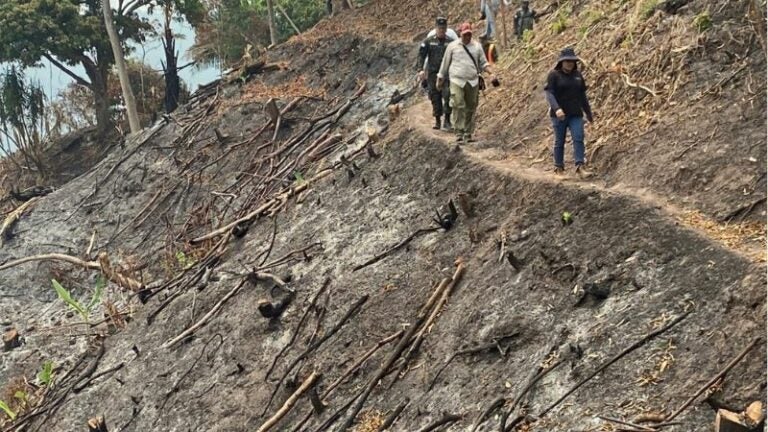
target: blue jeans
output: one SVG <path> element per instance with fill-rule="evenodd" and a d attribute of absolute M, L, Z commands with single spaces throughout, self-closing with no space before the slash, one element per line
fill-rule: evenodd
<path fill-rule="evenodd" d="M 585 164 L 584 121 L 583 117 L 569 116 L 563 120 L 559 120 L 556 116 L 551 118 L 554 132 L 554 165 L 557 167 L 564 167 L 564 148 L 567 130 L 570 130 L 571 136 L 573 142 L 574 160 L 576 165 Z"/>
<path fill-rule="evenodd" d="M 485 36 L 489 38 L 495 38 L 495 16 L 490 4 L 484 1 L 483 7 L 486 17 L 486 25 Z"/>

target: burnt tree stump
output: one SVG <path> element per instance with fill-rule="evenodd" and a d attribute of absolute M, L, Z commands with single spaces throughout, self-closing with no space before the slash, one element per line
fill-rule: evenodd
<path fill-rule="evenodd" d="M 16 329 L 12 329 L 4 333 L 3 338 L 3 351 L 9 351 L 13 349 L 21 346 L 21 340 L 18 332 Z"/>
<path fill-rule="evenodd" d="M 95 417 L 88 420 L 88 432 L 109 432 L 107 427 L 103 416 L 98 416 L 100 417 Z"/>

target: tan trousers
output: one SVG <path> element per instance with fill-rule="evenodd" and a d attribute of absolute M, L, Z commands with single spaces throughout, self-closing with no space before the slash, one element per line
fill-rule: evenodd
<path fill-rule="evenodd" d="M 479 86 L 472 86 L 467 82 L 463 88 L 451 82 L 450 85 L 450 101 L 452 109 L 452 122 L 456 135 L 461 138 L 466 137 L 470 137 L 474 131 L 475 117 L 475 113 L 477 109 L 479 96 Z"/>

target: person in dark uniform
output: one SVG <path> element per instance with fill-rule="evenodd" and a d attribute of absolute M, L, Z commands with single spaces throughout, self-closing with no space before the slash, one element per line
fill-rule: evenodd
<path fill-rule="evenodd" d="M 444 86 L 441 91 L 437 86 L 437 75 L 439 71 L 447 45 L 455 40 L 448 32 L 447 18 L 439 17 L 436 20 L 436 27 L 434 35 L 428 36 L 420 46 L 417 67 L 419 75 L 419 79 L 427 82 L 429 94 L 433 109 L 433 115 L 435 118 L 435 124 L 434 129 L 440 129 L 443 116 L 442 128 L 450 131 L 452 127 L 450 118 L 451 114 L 450 99 L 450 91 L 448 86 Z"/>
<path fill-rule="evenodd" d="M 554 159 L 555 173 L 564 173 L 564 147 L 567 131 L 570 131 L 573 144 L 574 158 L 577 174 L 582 177 L 588 177 L 593 174 L 585 169 L 584 116 L 590 124 L 593 120 L 593 115 L 587 95 L 587 87 L 584 78 L 578 68 L 579 58 L 572 48 L 566 48 L 561 51 L 555 67 L 548 75 L 544 93 L 548 105 L 554 133 Z"/>
<path fill-rule="evenodd" d="M 530 3 L 528 0 L 523 0 L 521 3 L 521 8 L 517 10 L 514 19 L 514 31 L 518 40 L 522 39 L 525 31 L 532 31 L 537 17 L 536 12 L 529 7 Z"/>

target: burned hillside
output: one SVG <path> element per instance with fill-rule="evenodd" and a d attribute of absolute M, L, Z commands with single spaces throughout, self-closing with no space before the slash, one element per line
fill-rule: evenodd
<path fill-rule="evenodd" d="M 108 431 L 387 431 L 474 430 L 581 431 L 654 430 L 678 432 L 711 430 L 717 407 L 739 412 L 766 396 L 764 214 L 765 57 L 747 16 L 749 2 L 694 1 L 671 15 L 661 7 L 626 33 L 635 48 L 609 49 L 633 2 L 555 1 L 539 22 L 532 44 L 538 56 L 524 60 L 526 46 L 509 47 L 497 67 L 504 85 L 483 95 L 478 143 L 457 149 L 450 134 L 432 130 L 426 100 L 414 81 L 415 46 L 439 10 L 454 22 L 476 16 L 472 1 L 375 1 L 320 22 L 314 29 L 266 52 L 247 72 L 201 88 L 182 109 L 111 150 L 97 166 L 24 208 L 0 250 L 1 317 L 26 342 L 3 353 L 3 399 L 19 415 L 3 430 L 50 431 L 97 430 L 99 416 Z M 546 170 L 544 146 L 549 146 L 540 85 L 558 48 L 581 39 L 600 118 L 591 131 L 595 180 L 558 179 Z M 559 14 L 576 23 L 594 9 L 604 13 L 582 40 L 576 27 L 555 35 L 550 24 Z M 98 302 L 83 315 L 57 298 L 51 278 L 87 307 L 101 278 L 106 280 Z M 697 29 L 677 29 L 708 9 L 714 30 L 689 39 Z M 739 54 L 739 60 L 698 55 L 720 44 Z M 711 108 L 715 101 L 742 111 L 742 123 Z M 621 74 L 660 93 L 654 97 L 627 86 Z M 696 77 L 702 68 L 718 72 L 705 78 L 676 80 L 673 72 Z M 687 116 L 717 128 L 714 134 L 691 124 Z M 680 177 L 682 159 L 699 177 Z M 653 137 L 637 155 L 641 132 Z M 48 361 L 53 366 L 45 381 L 37 375 Z"/>

